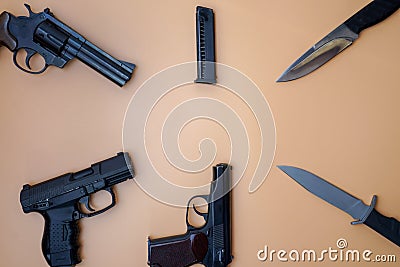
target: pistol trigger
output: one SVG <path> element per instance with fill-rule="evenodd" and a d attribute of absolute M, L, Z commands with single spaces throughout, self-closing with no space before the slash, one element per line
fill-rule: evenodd
<path fill-rule="evenodd" d="M 200 216 L 201 216 L 205 219 L 206 219 L 207 213 L 203 213 L 197 210 L 196 206 L 193 204 L 193 209 L 197 215 L 198 214 Z"/>
<path fill-rule="evenodd" d="M 84 196 L 86 197 L 81 198 L 79 202 L 85 205 L 86 209 L 90 211 L 91 212 L 95 212 L 96 210 L 91 207 L 90 204 L 90 200 L 89 196 Z"/>

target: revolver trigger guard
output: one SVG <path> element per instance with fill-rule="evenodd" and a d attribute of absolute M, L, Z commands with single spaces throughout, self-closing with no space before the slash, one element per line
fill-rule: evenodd
<path fill-rule="evenodd" d="M 20 49 L 16 50 L 13 55 L 13 61 L 16 66 L 21 70 L 27 73 L 32 74 L 40 74 L 47 70 L 47 69 L 49 65 L 46 62 L 42 69 L 38 71 L 32 71 L 30 65 L 30 60 L 37 52 L 31 49 L 27 48 L 23 48 L 27 53 L 27 58 L 26 56 L 25 62 L 26 66 L 30 69 L 26 69 L 21 66 L 20 65 L 17 60 L 17 55 Z"/>

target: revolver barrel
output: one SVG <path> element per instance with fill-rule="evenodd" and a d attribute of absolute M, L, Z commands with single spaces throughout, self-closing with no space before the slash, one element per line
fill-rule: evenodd
<path fill-rule="evenodd" d="M 115 83 L 121 87 L 127 83 L 130 79 L 136 64 L 120 61 L 116 59 L 102 50 L 91 43 L 86 41 L 82 46 L 76 56 L 78 59 L 90 67 Z"/>
<path fill-rule="evenodd" d="M 129 81 L 135 68 L 135 64 L 121 61 L 118 60 L 96 46 L 53 17 L 49 16 L 52 22 L 46 21 L 41 23 L 35 32 L 35 39 L 44 46 L 62 58 L 62 63 L 54 62 L 55 66 L 62 67 L 71 59 L 76 58 L 94 70 L 101 74 L 121 87 Z"/>

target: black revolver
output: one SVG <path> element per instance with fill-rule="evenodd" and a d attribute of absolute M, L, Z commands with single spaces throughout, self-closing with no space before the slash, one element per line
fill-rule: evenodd
<path fill-rule="evenodd" d="M 114 58 L 91 43 L 78 33 L 54 17 L 48 8 L 39 13 L 34 13 L 31 9 L 29 5 L 25 4 L 29 12 L 29 17 L 21 16 L 17 17 L 7 12 L 0 13 L 0 46 L 6 46 L 10 51 L 14 52 L 13 60 L 15 65 L 20 69 L 28 73 L 35 74 L 43 73 L 50 65 L 63 68 L 67 62 L 74 58 L 77 58 L 84 63 L 121 87 L 131 78 L 135 65 L 131 63 L 120 61 Z M 33 71 L 30 65 L 30 60 L 36 54 L 41 55 L 46 63 L 40 71 Z M 17 54 L 22 49 L 26 50 L 27 55 L 25 61 L 26 68 L 22 67 L 17 60 Z"/>
<path fill-rule="evenodd" d="M 40 213 L 45 219 L 45 224 L 42 242 L 42 252 L 48 264 L 52 267 L 61 266 L 65 267 L 69 266 L 73 266 L 81 262 L 78 252 L 79 248 L 78 239 L 79 231 L 78 220 L 85 217 L 90 217 L 98 215 L 113 207 L 116 201 L 112 186 L 132 178 L 134 174 L 130 159 L 128 154 L 120 152 L 116 156 L 94 164 L 89 168 L 80 171 L 75 173 L 68 173 L 32 186 L 27 184 L 23 186 L 20 196 L 20 200 L 24 213 L 36 212 Z M 107 190 L 111 195 L 112 199 L 112 203 L 108 206 L 96 212 L 90 205 L 90 195 L 101 190 Z M 84 204 L 89 212 L 82 211 L 80 205 Z"/>
<path fill-rule="evenodd" d="M 189 206 L 187 209 L 186 218 L 187 230 L 186 234 L 148 240 L 148 265 L 155 267 L 182 267 L 200 263 L 208 267 L 224 267 L 231 263 L 233 257 L 231 252 L 231 168 L 228 164 L 219 164 L 213 167 L 213 179 L 209 195 L 195 196 L 189 201 L 189 205 L 191 200 L 199 197 L 205 199 L 208 203 L 208 213 L 199 212 L 193 204 L 193 208 L 196 213 L 204 218 L 206 222 L 202 227 L 198 228 L 191 225 L 188 220 Z M 228 192 L 223 197 L 216 199 L 218 196 L 222 196 L 224 192 Z"/>

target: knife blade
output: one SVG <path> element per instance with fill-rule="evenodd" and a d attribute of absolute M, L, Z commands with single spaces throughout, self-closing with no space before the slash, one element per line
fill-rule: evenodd
<path fill-rule="evenodd" d="M 383 236 L 397 245 L 400 246 L 400 222 L 393 218 L 386 217 L 378 212 L 375 208 L 377 196 L 374 195 L 370 205 L 366 205 L 359 199 L 346 192 L 325 180 L 310 172 L 296 167 L 288 166 L 279 166 L 277 167 L 307 190 L 313 194 L 324 200 L 347 213 L 355 219 L 351 224 L 365 224 Z"/>
<path fill-rule="evenodd" d="M 361 31 L 378 23 L 386 19 L 400 8 L 400 0 L 374 0 L 355 14 L 334 30 L 318 42 L 306 52 L 285 70 L 282 75 L 278 78 L 277 82 L 282 82 L 294 80 L 302 77 L 312 72 L 327 62 L 352 44 L 358 38 Z"/>

